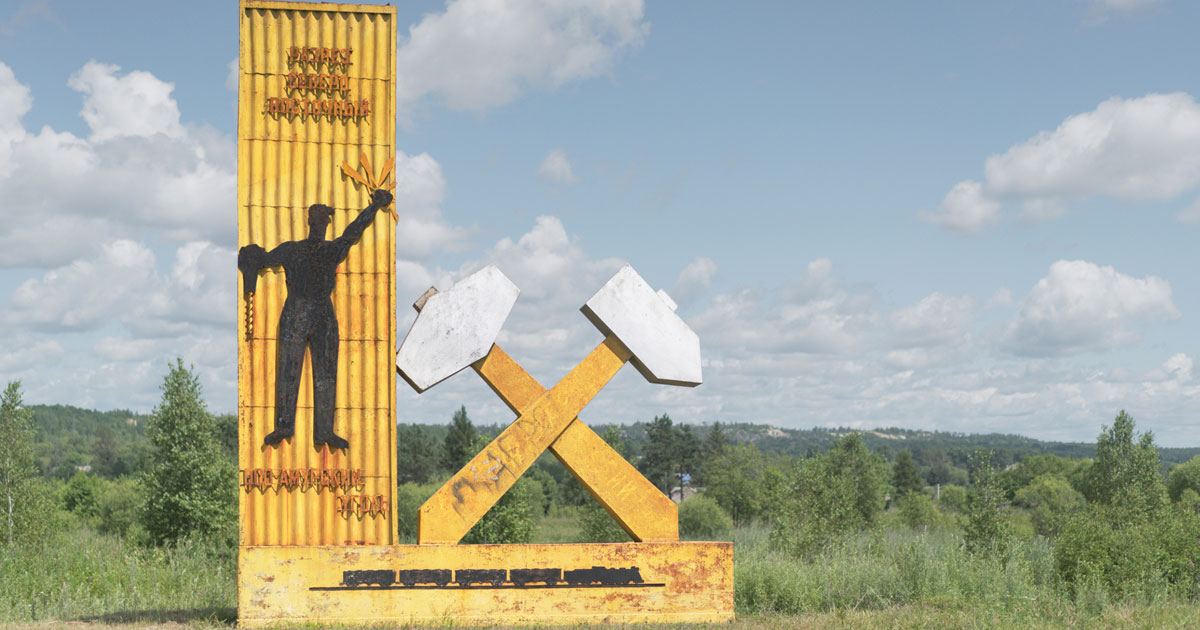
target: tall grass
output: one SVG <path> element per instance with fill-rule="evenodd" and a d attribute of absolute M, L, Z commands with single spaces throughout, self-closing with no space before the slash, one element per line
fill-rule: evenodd
<path fill-rule="evenodd" d="M 1148 584 L 1125 602 L 1110 601 L 1103 587 L 1095 583 L 1071 596 L 1055 570 L 1053 544 L 1042 538 L 1016 541 L 1004 556 L 984 556 L 967 553 L 960 533 L 952 528 L 917 531 L 905 528 L 888 528 L 845 538 L 808 561 L 794 559 L 771 547 L 767 527 L 753 526 L 735 531 L 735 604 L 738 614 L 771 613 L 790 615 L 845 610 L 871 610 L 909 606 L 998 611 L 1005 616 L 1047 618 L 1067 609 L 1098 614 L 1112 604 L 1155 605 L 1174 601 L 1165 585 Z"/>
<path fill-rule="evenodd" d="M 118 537 L 96 533 L 85 527 L 78 527 L 37 544 L 15 549 L 0 546 L 0 623 L 46 619 L 68 620 L 93 618 L 116 621 L 191 619 L 211 617 L 229 618 L 236 605 L 236 560 L 230 553 L 200 542 L 185 542 L 173 548 L 148 548 L 128 542 Z"/>
<path fill-rule="evenodd" d="M 1004 627 L 1011 626 L 1065 627 L 1125 625 L 1118 620 L 1167 620 L 1171 626 L 1196 621 L 1200 607 L 1171 593 L 1169 585 L 1148 583 L 1126 599 L 1116 600 L 1097 582 L 1069 592 L 1055 571 L 1053 543 L 1039 537 L 1015 542 L 1003 558 L 967 554 L 960 532 L 952 527 L 920 531 L 893 525 L 843 539 L 806 562 L 786 555 L 771 546 L 768 527 L 755 525 L 734 530 L 735 609 L 749 627 L 800 624 L 804 618 L 817 625 L 886 627 L 900 625 Z M 186 542 L 174 548 L 148 548 L 78 526 L 36 546 L 14 550 L 0 546 L 0 624 L 46 619 L 118 621 L 231 621 L 236 603 L 236 563 L 230 552 L 199 542 Z M 541 535 L 554 542 L 572 539 L 575 528 L 570 514 L 544 520 Z"/>

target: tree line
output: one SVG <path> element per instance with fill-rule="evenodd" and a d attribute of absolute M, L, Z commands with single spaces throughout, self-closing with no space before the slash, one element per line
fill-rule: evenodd
<path fill-rule="evenodd" d="M 892 526 L 957 531 L 969 551 L 1003 557 L 1015 539 L 1041 537 L 1053 543 L 1057 572 L 1068 585 L 1100 583 L 1118 595 L 1138 580 L 1154 579 L 1182 590 L 1200 588 L 1200 455 L 1173 466 L 1165 463 L 1151 433 L 1137 433 L 1133 418 L 1122 411 L 1100 432 L 1088 458 L 1065 457 L 1035 445 L 1014 457 L 996 449 L 974 449 L 961 458 L 955 447 L 940 451 L 912 435 L 900 441 L 892 431 L 801 431 L 821 441 L 800 452 L 769 448 L 788 432 L 759 426 L 675 423 L 666 413 L 634 426 L 598 426 L 603 438 L 665 493 L 680 501 L 680 528 L 684 536 L 728 536 L 732 527 L 756 523 L 769 528 L 773 546 L 802 561 L 842 539 Z M 236 424 L 206 410 L 197 377 L 177 359 L 163 380 L 161 402 L 148 417 L 119 412 L 85 413 L 65 407 L 26 408 L 18 383 L 9 383 L 0 401 L 0 440 L 13 446 L 0 453 L 0 506 L 9 547 L 36 538 L 50 528 L 74 524 L 156 546 L 199 537 L 230 553 L 236 548 Z M 532 542 L 540 516 L 565 515 L 577 522 L 580 540 L 619 541 L 629 537 L 550 454 L 544 454 L 467 536 L 464 542 Z M 418 506 L 499 432 L 500 427 L 476 427 L 461 406 L 442 427 L 402 424 L 397 428 L 397 507 L 401 537 L 413 537 Z M 65 460 L 46 456 L 43 447 L 59 443 L 65 434 L 90 447 Z M 64 471 L 64 461 L 84 462 Z M 953 442 L 953 433 L 934 437 Z"/>

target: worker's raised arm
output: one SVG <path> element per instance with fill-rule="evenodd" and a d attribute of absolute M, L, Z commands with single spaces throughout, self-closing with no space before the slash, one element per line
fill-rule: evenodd
<path fill-rule="evenodd" d="M 340 237 L 334 241 L 339 250 L 339 259 L 343 259 L 348 254 L 349 248 L 359 240 L 374 218 L 377 211 L 388 206 L 393 198 L 392 194 L 386 190 L 378 189 L 372 195 L 372 201 L 346 228 Z"/>

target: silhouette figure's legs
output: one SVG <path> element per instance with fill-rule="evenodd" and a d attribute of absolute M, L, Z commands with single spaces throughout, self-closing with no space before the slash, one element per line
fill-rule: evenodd
<path fill-rule="evenodd" d="M 280 318 L 277 347 L 275 414 L 275 429 L 264 438 L 264 445 L 273 445 L 294 435 L 296 411 L 299 385 L 306 343 L 305 336 L 299 328 L 299 324 L 286 306 Z"/>
<path fill-rule="evenodd" d="M 313 371 L 314 405 L 313 436 L 314 445 L 326 444 L 332 449 L 348 449 L 348 441 L 334 433 L 334 417 L 336 394 L 339 330 L 331 305 L 326 316 L 314 317 L 314 333 L 310 339 L 310 347 Z"/>

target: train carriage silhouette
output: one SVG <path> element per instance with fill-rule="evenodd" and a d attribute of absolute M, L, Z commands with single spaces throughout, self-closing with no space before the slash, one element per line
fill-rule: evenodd
<path fill-rule="evenodd" d="M 443 588 L 453 583 L 465 589 L 476 585 L 498 587 L 509 583 L 517 588 L 539 583 L 550 587 L 561 586 L 614 586 L 644 584 L 639 567 L 615 568 L 593 566 L 585 569 L 564 570 L 560 568 L 476 569 L 405 569 L 399 570 L 383 569 L 351 570 L 343 571 L 341 586 L 349 588 L 380 588 L 400 586 L 410 588 L 425 585 Z"/>

